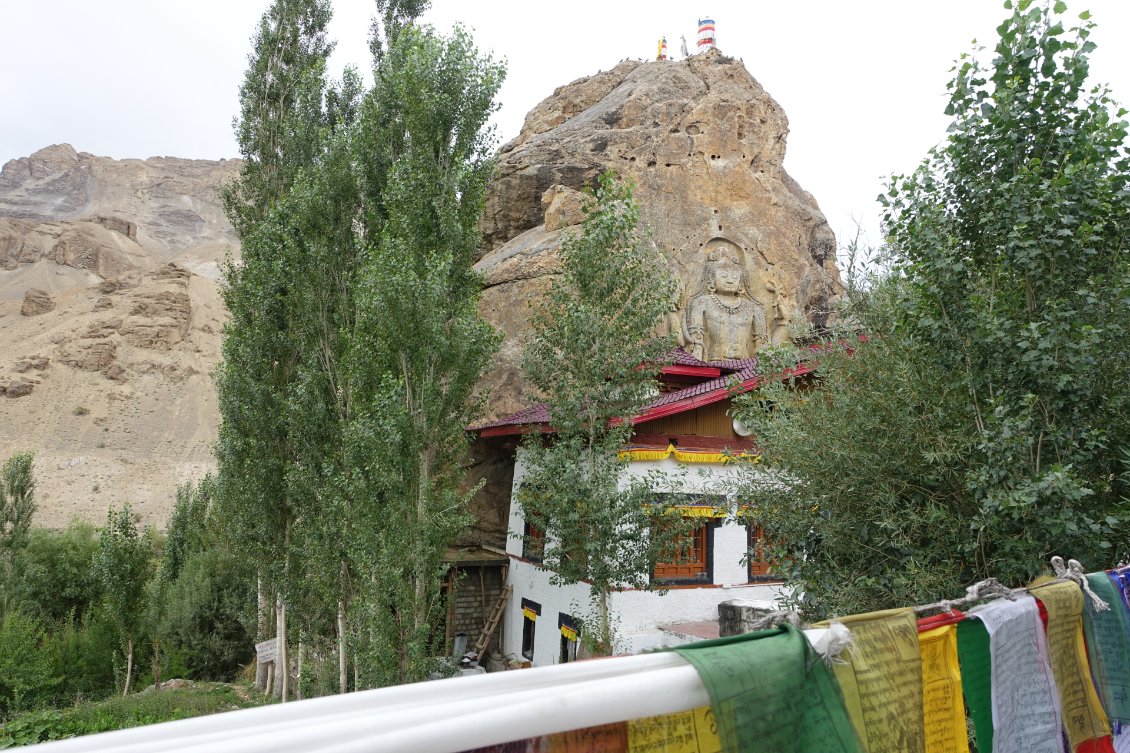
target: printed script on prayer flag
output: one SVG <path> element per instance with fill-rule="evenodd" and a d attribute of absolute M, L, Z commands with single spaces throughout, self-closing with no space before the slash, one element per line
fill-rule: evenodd
<path fill-rule="evenodd" d="M 1048 615 L 1047 632 L 1049 657 L 1061 703 L 1063 719 L 1071 748 L 1074 752 L 1089 741 L 1100 741 L 1110 736 L 1110 728 L 1105 713 L 1100 705 L 1089 670 L 1082 629 L 1083 593 L 1077 583 L 1060 581 L 1036 586 L 1030 590 L 1044 605 Z M 1112 751 L 1112 746 L 1107 742 L 1097 746 L 1090 744 L 1086 750 L 1098 753 L 1104 750 Z"/>
<path fill-rule="evenodd" d="M 833 669 L 842 691 L 846 707 L 865 750 L 869 753 L 924 753 L 922 664 L 920 657 L 916 617 L 911 609 L 900 609 L 836 619 L 850 628 L 854 644 L 846 654 L 846 662 L 834 664 Z"/>
<path fill-rule="evenodd" d="M 946 625 L 918 634 L 922 665 L 925 747 L 926 753 L 969 753 L 961 681 L 957 652 L 957 630 L 955 625 Z"/>

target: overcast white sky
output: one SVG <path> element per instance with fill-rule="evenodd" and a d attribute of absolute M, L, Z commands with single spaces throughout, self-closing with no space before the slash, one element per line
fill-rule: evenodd
<path fill-rule="evenodd" d="M 677 59 L 681 34 L 693 53 L 697 18 L 710 16 L 716 20 L 718 46 L 725 53 L 739 58 L 785 110 L 791 122 L 786 169 L 815 196 L 843 242 L 858 217 L 875 243 L 878 211 L 874 199 L 884 186 L 884 176 L 912 169 L 945 134 L 944 95 L 952 62 L 976 40 L 992 48 L 996 27 L 1006 14 L 999 0 L 713 0 L 691 3 L 661 1 L 532 3 L 435 0 L 425 19 L 444 30 L 457 20 L 472 28 L 481 47 L 509 60 L 509 75 L 500 95 L 502 108 L 496 119 L 500 143 L 517 135 L 526 112 L 560 85 L 610 67 L 625 58 L 654 58 L 658 37 L 667 35 L 670 51 Z M 206 158 L 238 157 L 231 126 L 252 34 L 269 0 L 0 0 L 0 163 L 54 143 L 67 142 L 79 150 L 117 158 L 163 155 Z M 1110 83 L 1118 100 L 1130 103 L 1130 2 L 1126 0 L 1069 0 L 1069 19 L 1089 8 L 1098 24 L 1092 70 L 1095 80 Z M 336 0 L 331 35 L 339 42 L 333 65 L 368 68 L 366 36 L 373 5 L 369 0 Z"/>

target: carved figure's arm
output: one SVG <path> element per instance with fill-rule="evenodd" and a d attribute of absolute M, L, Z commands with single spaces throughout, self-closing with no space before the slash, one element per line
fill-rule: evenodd
<path fill-rule="evenodd" d="M 701 360 L 704 360 L 705 314 L 703 301 L 699 300 L 692 300 L 688 306 L 684 319 L 683 333 L 690 355 Z"/>

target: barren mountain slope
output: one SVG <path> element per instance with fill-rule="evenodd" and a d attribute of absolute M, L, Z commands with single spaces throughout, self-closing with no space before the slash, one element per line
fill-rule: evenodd
<path fill-rule="evenodd" d="M 219 358 L 224 312 L 218 289 L 219 265 L 226 253 L 239 251 L 216 194 L 221 183 L 237 173 L 239 162 L 159 158 L 118 161 L 78 152 L 62 144 L 6 164 L 0 174 L 0 460 L 22 449 L 35 451 L 39 506 L 36 524 L 60 528 L 72 517 L 101 523 L 109 507 L 131 502 L 147 523 L 163 526 L 178 482 L 198 478 L 210 469 L 218 419 L 212 372 Z"/>

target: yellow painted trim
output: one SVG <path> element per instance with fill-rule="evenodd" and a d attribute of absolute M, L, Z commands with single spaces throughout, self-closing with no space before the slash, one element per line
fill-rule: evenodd
<path fill-rule="evenodd" d="M 728 514 L 724 509 L 716 507 L 703 505 L 686 505 L 684 506 L 677 506 L 673 508 L 685 517 L 703 517 L 719 519 L 728 517 Z"/>
<path fill-rule="evenodd" d="M 577 632 L 567 626 L 562 625 L 560 629 L 562 634 L 567 640 L 572 641 L 577 641 Z"/>
<path fill-rule="evenodd" d="M 755 463 L 760 462 L 760 454 L 741 453 L 730 455 L 720 452 L 705 452 L 680 450 L 670 443 L 665 450 L 645 449 L 628 449 L 620 452 L 619 457 L 633 462 L 640 461 L 659 461 L 673 457 L 680 462 L 710 464 L 716 464 L 729 462 L 736 458 L 742 458 Z"/>
<path fill-rule="evenodd" d="M 525 618 L 532 621 L 536 621 L 538 615 L 532 609 L 524 608 L 523 607 L 522 611 Z"/>

